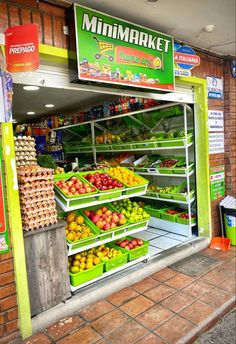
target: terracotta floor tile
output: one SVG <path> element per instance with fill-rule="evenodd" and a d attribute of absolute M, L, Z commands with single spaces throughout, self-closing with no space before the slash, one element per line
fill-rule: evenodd
<path fill-rule="evenodd" d="M 141 281 L 130 286 L 133 289 L 140 293 L 143 293 L 152 288 L 153 288 L 159 284 L 159 282 L 149 277 L 147 277 Z"/>
<path fill-rule="evenodd" d="M 177 313 L 191 304 L 195 301 L 195 298 L 185 293 L 181 292 L 178 292 L 173 295 L 170 296 L 161 302 L 161 305 L 171 310 L 172 311 Z"/>
<path fill-rule="evenodd" d="M 84 327 L 83 327 L 62 339 L 57 342 L 59 344 L 92 344 L 99 340 L 101 337 L 91 328 L 92 327 L 88 325 Z"/>
<path fill-rule="evenodd" d="M 169 268 L 166 268 L 162 270 L 156 273 L 155 273 L 152 275 L 150 277 L 157 280 L 161 282 L 164 282 L 170 279 L 171 278 L 172 278 L 178 274 L 179 273 Z"/>
<path fill-rule="evenodd" d="M 83 322 L 83 321 L 80 317 L 76 315 L 76 316 L 67 317 L 54 324 L 47 329 L 47 333 L 55 340 L 57 340 L 63 337 L 69 333 L 73 331 L 79 327 Z"/>
<path fill-rule="evenodd" d="M 220 271 L 229 272 L 230 274 L 234 273 L 235 275 L 236 271 L 236 263 L 230 260 L 231 261 L 228 261 L 224 263 L 218 268 Z"/>
<path fill-rule="evenodd" d="M 107 299 L 108 300 L 113 304 L 116 306 L 120 306 L 123 304 L 136 297 L 139 295 L 136 291 L 133 290 L 128 288 L 125 288 L 109 296 Z"/>
<path fill-rule="evenodd" d="M 100 340 L 95 343 L 97 344 L 107 344 L 107 343 L 104 339 L 100 339 Z"/>
<path fill-rule="evenodd" d="M 46 336 L 46 335 L 41 332 L 39 333 L 34 335 L 24 340 L 21 344 L 49 344 L 53 342 Z"/>
<path fill-rule="evenodd" d="M 92 322 L 91 325 L 100 335 L 104 336 L 108 335 L 108 334 L 124 324 L 129 318 L 123 313 L 119 310 L 117 309 L 104 315 L 98 319 Z"/>
<path fill-rule="evenodd" d="M 200 253 L 204 255 L 215 257 L 219 256 L 219 254 L 220 254 L 218 250 L 207 248 L 203 250 L 200 252 Z"/>
<path fill-rule="evenodd" d="M 173 288 L 164 284 L 161 284 L 156 287 L 150 290 L 143 294 L 155 302 L 158 302 L 163 300 L 172 294 L 176 292 L 177 291 Z"/>
<path fill-rule="evenodd" d="M 187 320 L 176 315 L 172 318 L 159 327 L 155 332 L 168 342 L 170 344 L 174 344 L 186 335 L 190 330 L 194 328 L 194 325 Z"/>
<path fill-rule="evenodd" d="M 207 293 L 203 295 L 200 299 L 200 301 L 201 301 L 212 306 L 212 307 L 217 308 L 221 306 L 231 298 L 232 298 L 233 294 L 223 290 L 219 288 L 214 288 Z"/>
<path fill-rule="evenodd" d="M 201 296 L 213 288 L 213 286 L 205 282 L 200 280 L 197 280 L 193 282 L 189 284 L 189 285 L 182 289 L 182 292 L 186 293 L 190 295 L 195 298 L 197 298 Z"/>
<path fill-rule="evenodd" d="M 233 293 L 231 294 L 236 294 L 236 280 L 235 276 L 231 276 L 227 278 L 227 283 L 225 282 L 220 283 L 217 287 L 227 291 Z"/>
<path fill-rule="evenodd" d="M 217 285 L 222 282 L 227 278 L 228 278 L 228 274 L 226 272 L 216 269 L 202 276 L 201 276 L 200 280 L 202 280 L 208 283 L 216 286 Z"/>
<path fill-rule="evenodd" d="M 88 321 L 92 321 L 109 312 L 113 310 L 114 308 L 115 307 L 105 300 L 102 300 L 98 302 L 90 305 L 86 307 L 80 311 L 80 315 L 86 320 Z"/>
<path fill-rule="evenodd" d="M 120 327 L 105 338 L 109 344 L 121 344 L 119 343 L 126 344 L 133 344 L 135 343 L 149 333 L 147 329 L 146 329 L 135 321 L 136 320 L 132 320 Z"/>
<path fill-rule="evenodd" d="M 142 313 L 154 305 L 154 302 L 143 296 L 139 296 L 134 299 L 121 306 L 120 309 L 132 317 L 135 317 Z"/>
<path fill-rule="evenodd" d="M 222 251 L 220 255 L 219 256 L 220 259 L 223 260 L 227 260 L 235 257 L 235 252 L 231 251 Z"/>
<path fill-rule="evenodd" d="M 195 302 L 182 311 L 181 311 L 179 315 L 180 315 L 186 319 L 189 320 L 194 323 L 197 324 L 201 322 L 211 315 L 214 310 L 215 309 L 211 306 L 204 303 L 200 301 L 197 301 Z"/>
<path fill-rule="evenodd" d="M 162 324 L 175 314 L 174 313 L 158 304 L 149 309 L 135 319 L 139 322 L 144 326 L 151 330 L 153 330 Z"/>
<path fill-rule="evenodd" d="M 191 277 L 183 274 L 178 274 L 178 275 L 172 278 L 165 282 L 168 285 L 177 289 L 180 289 L 184 287 L 194 281 L 194 278 Z"/>
<path fill-rule="evenodd" d="M 146 336 L 137 342 L 137 344 L 166 344 L 166 342 L 165 342 L 158 336 L 152 333 L 150 333 L 150 334 Z"/>

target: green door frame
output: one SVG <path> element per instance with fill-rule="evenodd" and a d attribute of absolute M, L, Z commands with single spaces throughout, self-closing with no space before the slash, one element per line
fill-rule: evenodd
<path fill-rule="evenodd" d="M 7 169 L 7 181 L 8 203 L 10 214 L 10 223 L 16 282 L 19 316 L 20 333 L 23 339 L 26 338 L 32 334 L 32 326 L 30 310 L 28 287 L 22 226 L 20 211 L 19 196 L 16 176 L 15 161 L 14 143 L 12 125 L 11 123 L 2 123 L 2 132 L 5 164 Z M 190 86 L 194 89 L 195 109 L 196 155 L 196 162 L 197 168 L 196 172 L 198 205 L 197 208 L 198 213 L 199 235 L 211 238 L 211 210 L 210 195 L 209 174 L 208 129 L 207 125 L 208 121 L 207 90 L 207 84 L 205 79 L 193 77 L 186 78 L 182 77 L 177 77 L 178 83 Z M 41 54 L 46 57 L 48 52 L 49 61 L 53 57 L 66 59 L 70 56 L 74 57 L 72 51 L 70 55 L 66 50 L 44 45 L 40 45 Z"/>

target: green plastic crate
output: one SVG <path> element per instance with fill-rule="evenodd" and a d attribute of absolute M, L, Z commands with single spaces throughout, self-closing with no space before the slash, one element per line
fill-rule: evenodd
<path fill-rule="evenodd" d="M 122 253 L 123 254 L 117 257 L 112 258 L 107 261 L 104 262 L 104 272 L 108 272 L 109 271 L 117 268 L 121 266 L 126 264 L 128 261 L 128 252 L 123 252 L 120 247 L 110 244 L 106 245 L 106 246 L 115 248 L 117 250 L 121 251 Z"/>
<path fill-rule="evenodd" d="M 120 197 L 122 194 L 122 190 L 125 188 L 123 187 L 119 188 L 115 188 L 110 190 L 104 190 L 102 191 L 97 189 L 95 190 L 98 190 L 98 194 L 96 197 L 96 199 L 100 201 L 109 199 L 116 198 Z M 99 173 L 107 173 L 106 171 L 100 170 L 96 170 L 94 171 L 89 171 L 81 172 L 79 173 L 81 180 L 87 181 L 88 182 L 84 177 L 85 175 Z M 124 185 L 123 182 L 122 184 Z"/>
<path fill-rule="evenodd" d="M 174 146 L 172 147 L 179 146 L 184 146 L 185 142 L 185 137 L 180 137 L 182 138 L 174 138 L 166 139 L 162 140 L 166 142 L 160 142 L 160 146 L 163 147 L 170 147 Z M 192 132 L 191 134 L 190 132 L 187 136 L 187 143 L 188 143 L 192 142 L 193 136 Z"/>
<path fill-rule="evenodd" d="M 183 224 L 185 225 L 189 225 L 190 222 L 189 219 L 184 219 L 182 218 L 178 215 L 176 219 L 177 223 Z M 191 219 L 191 224 L 194 225 L 196 224 L 196 217 L 192 218 Z"/>
<path fill-rule="evenodd" d="M 124 252 L 128 252 L 128 261 L 131 261 L 141 257 L 147 255 L 149 247 L 149 242 L 143 240 L 144 244 L 141 246 L 135 249 L 131 250 L 127 250 L 123 248 L 120 249 Z M 123 240 L 128 239 L 126 240 L 131 240 L 135 239 L 135 237 L 127 236 L 118 240 Z M 113 242 L 113 245 L 116 247 L 120 247 L 116 245 L 115 246 L 115 242 Z"/>
<path fill-rule="evenodd" d="M 180 213 L 172 215 L 171 214 L 167 214 L 164 212 L 167 210 L 165 210 L 161 212 L 160 213 L 160 218 L 163 220 L 174 222 L 177 222 L 177 217 Z M 174 209 L 173 207 L 172 209 Z"/>
<path fill-rule="evenodd" d="M 105 263 L 102 263 L 90 269 L 79 272 L 74 274 L 70 272 L 69 274 L 70 278 L 70 281 L 71 285 L 75 287 L 94 279 L 102 275 L 103 274 L 104 264 Z"/>
<path fill-rule="evenodd" d="M 161 214 L 161 212 L 172 208 L 168 207 L 163 208 L 159 209 L 153 208 L 152 207 L 148 205 L 149 206 L 145 206 L 145 208 L 149 214 L 153 217 L 160 218 Z"/>
<path fill-rule="evenodd" d="M 179 167 L 175 166 L 174 170 L 173 168 L 173 173 L 176 174 L 186 174 L 187 170 L 187 168 L 185 167 Z M 194 164 L 192 163 L 190 163 L 189 166 L 188 172 L 191 172 L 194 168 Z"/>
<path fill-rule="evenodd" d="M 102 236 L 100 236 L 100 240 L 104 240 L 112 237 L 113 232 L 115 232 L 115 236 L 116 234 L 117 236 L 123 233 L 126 227 L 129 223 L 128 220 L 125 225 L 120 226 L 107 230 L 102 230 L 97 227 L 83 212 L 84 217 L 87 219 L 90 226 L 90 227 L 93 226 L 98 230 L 100 234 L 105 234 Z M 103 206 L 101 205 L 98 205 L 87 208 L 85 209 L 95 211 Z M 109 210 L 114 211 L 112 207 L 108 204 L 105 205 Z"/>

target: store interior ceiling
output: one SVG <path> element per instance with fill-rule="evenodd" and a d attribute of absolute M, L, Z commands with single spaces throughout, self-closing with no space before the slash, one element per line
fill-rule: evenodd
<path fill-rule="evenodd" d="M 113 0 L 79 0 L 77 1 L 70 1 L 72 3 L 77 3 L 132 22 L 173 36 L 177 40 L 191 45 L 194 47 L 202 48 L 220 55 L 227 55 L 236 56 L 236 0 L 230 0 L 159 0 L 121 0 L 117 1 Z M 66 0 L 67 5 L 70 2 Z"/>

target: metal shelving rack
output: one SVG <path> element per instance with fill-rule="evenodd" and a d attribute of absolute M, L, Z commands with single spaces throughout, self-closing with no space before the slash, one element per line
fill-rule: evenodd
<path fill-rule="evenodd" d="M 186 166 L 186 173 L 182 174 L 158 174 L 154 172 L 147 173 L 139 172 L 140 175 L 176 178 L 185 178 L 187 182 L 187 197 L 186 201 L 183 201 L 165 198 L 159 198 L 151 197 L 142 193 L 138 193 L 131 195 L 124 195 L 117 198 L 104 200 L 72 207 L 64 206 L 62 202 L 58 199 L 56 199 L 58 203 L 64 211 L 77 210 L 75 209 L 84 208 L 97 204 L 102 204 L 104 203 L 131 197 L 141 197 L 145 199 L 152 199 L 156 201 L 161 201 L 186 205 L 188 209 L 188 213 L 191 214 L 191 207 L 195 200 L 195 197 L 191 198 L 189 197 L 190 193 L 190 176 L 194 174 L 194 170 L 189 171 L 190 164 L 189 157 L 189 149 L 193 144 L 193 142 L 188 142 L 187 112 L 193 110 L 186 104 L 172 103 L 174 104 L 166 104 L 146 109 L 123 114 L 111 117 L 110 119 L 119 118 L 127 116 L 131 117 L 136 114 L 149 112 L 157 110 L 163 109 L 177 105 L 181 105 L 183 107 L 184 121 L 184 126 L 185 138 L 181 139 L 184 145 L 163 147 L 155 146 L 151 148 L 137 148 L 137 144 L 136 142 L 135 147 L 128 149 L 100 150 L 95 144 L 95 128 L 104 129 L 98 122 L 107 121 L 109 118 L 103 118 L 84 122 L 53 129 L 54 130 L 69 130 L 74 127 L 86 124 L 89 124 L 91 128 L 92 140 L 92 145 L 89 145 L 89 149 L 78 153 L 93 153 L 94 161 L 95 163 L 97 160 L 97 152 L 104 152 L 109 153 L 123 151 L 151 151 L 181 149 L 185 150 Z M 93 280 L 76 287 L 71 286 L 71 291 L 73 292 L 87 285 L 126 268 L 139 262 L 147 260 L 149 257 L 148 255 L 129 263 L 119 268 L 112 270 Z M 107 243 L 114 240 L 114 234 L 112 238 L 101 240 L 89 245 L 72 250 L 72 245 L 68 245 L 68 256 L 90 248 L 98 246 L 103 243 Z M 188 229 L 188 234 L 186 236 L 190 237 L 192 234 L 192 227 L 196 224 L 193 224 L 190 217 L 189 225 L 175 224 L 181 235 L 181 228 Z M 151 224 L 160 228 L 169 228 L 171 222 L 157 219 Z M 133 230 L 126 230 L 128 231 L 115 237 L 115 239 L 121 238 L 128 234 L 128 235 L 140 232 L 147 228 L 142 226 Z"/>

